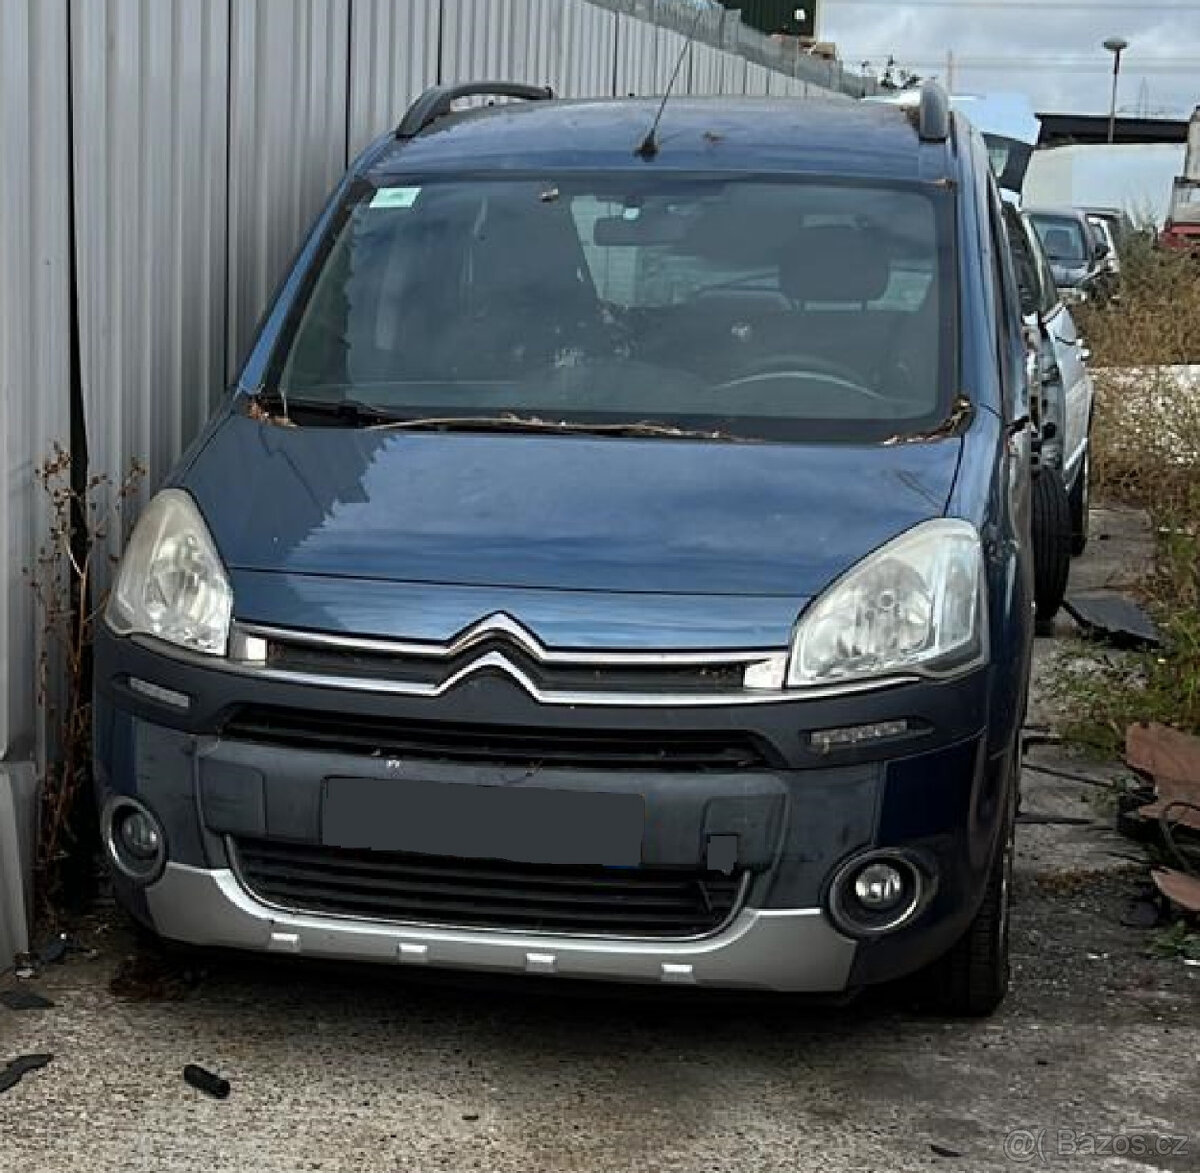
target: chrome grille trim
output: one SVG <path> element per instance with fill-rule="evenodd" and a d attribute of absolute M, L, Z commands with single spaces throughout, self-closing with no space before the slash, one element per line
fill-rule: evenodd
<path fill-rule="evenodd" d="M 717 692 L 654 692 L 589 690 L 561 690 L 542 688 L 500 652 L 490 652 L 436 685 L 400 680 L 356 677 L 352 675 L 280 669 L 262 663 L 236 658 L 238 639 L 231 639 L 231 657 L 223 659 L 185 650 L 149 636 L 130 636 L 134 643 L 160 655 L 207 670 L 216 670 L 248 678 L 332 690 L 429 700 L 438 699 L 476 674 L 490 672 L 508 677 L 540 705 L 574 707 L 693 708 L 791 703 L 873 693 L 917 682 L 924 677 L 910 674 L 794 690 L 744 690 Z M 772 653 L 736 653 L 748 664 L 768 659 Z M 237 635 L 248 635 L 252 628 L 234 628 Z M 701 660 L 694 665 L 699 668 L 713 660 Z"/>
<path fill-rule="evenodd" d="M 703 666 L 749 664 L 788 654 L 787 649 L 767 649 L 696 651 L 612 651 L 564 650 L 547 648 L 528 630 L 505 614 L 496 613 L 473 625 L 446 643 L 358 637 L 248 623 L 236 623 L 231 638 L 235 656 L 239 638 L 249 637 L 298 646 L 448 660 L 492 640 L 508 640 L 539 662 L 549 665 L 594 666 Z"/>
<path fill-rule="evenodd" d="M 788 649 L 748 649 L 701 651 L 560 650 L 547 648 L 532 632 L 506 614 L 495 612 L 444 643 L 342 635 L 247 622 L 235 622 L 231 631 L 229 665 L 233 670 L 269 680 L 395 696 L 438 699 L 478 673 L 495 673 L 512 680 L 540 704 L 556 706 L 702 707 L 780 703 L 874 692 L 913 682 L 920 678 L 912 674 L 798 690 L 726 687 L 692 691 L 668 688 L 606 687 L 602 679 L 593 687 L 556 687 L 535 679 L 504 652 L 505 645 L 546 668 L 622 669 L 684 669 L 729 671 L 769 663 L 783 679 L 789 654 Z M 481 655 L 439 681 L 404 679 L 399 663 L 396 677 L 357 675 L 347 672 L 270 664 L 271 649 L 407 657 L 427 662 L 449 662 L 479 647 Z"/>

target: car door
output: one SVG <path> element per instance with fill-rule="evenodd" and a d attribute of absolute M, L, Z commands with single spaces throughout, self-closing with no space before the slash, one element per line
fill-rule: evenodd
<path fill-rule="evenodd" d="M 1009 242 L 1020 299 L 1020 308 L 1033 354 L 1029 381 L 1035 410 L 1034 417 L 1037 427 L 1037 463 L 1061 469 L 1065 423 L 1065 397 L 1052 340 L 1042 318 L 1043 309 L 1048 308 L 1045 280 L 1038 263 L 1038 244 L 1029 227 L 1013 204 L 1006 202 L 1003 209 L 1004 226 Z M 1057 293 L 1051 283 L 1051 302 L 1057 301 Z"/>
<path fill-rule="evenodd" d="M 1092 381 L 1086 362 L 1088 353 L 1070 312 L 1059 296 L 1049 264 L 1036 233 L 1031 231 L 1029 235 L 1036 260 L 1042 272 L 1042 283 L 1046 291 L 1041 317 L 1046 336 L 1050 342 L 1061 377 L 1064 396 L 1063 475 L 1069 489 L 1074 484 L 1086 454 L 1094 393 Z"/>

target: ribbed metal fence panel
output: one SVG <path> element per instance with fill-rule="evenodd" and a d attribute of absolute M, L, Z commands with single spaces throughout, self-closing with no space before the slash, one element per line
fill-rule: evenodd
<path fill-rule="evenodd" d="M 655 56 L 655 72 L 652 92 L 657 95 L 666 93 L 673 77 L 678 70 L 677 92 L 688 92 L 690 85 L 690 58 L 691 48 L 688 38 L 669 29 L 659 28 L 657 32 L 657 48 Z"/>
<path fill-rule="evenodd" d="M 616 87 L 619 40 L 629 22 L 626 18 L 582 0 L 550 0 L 553 62 L 549 82 L 558 93 L 566 97 L 612 96 L 623 92 Z"/>
<path fill-rule="evenodd" d="M 45 506 L 34 484 L 34 470 L 55 441 L 69 446 L 69 285 L 67 84 L 67 12 L 65 0 L 0 0 L 0 480 L 3 496 L 0 500 L 0 761 L 32 756 L 35 745 L 36 620 L 32 592 L 24 574 L 45 534 Z"/>
<path fill-rule="evenodd" d="M 449 82 L 477 79 L 507 78 L 515 74 L 514 0 L 442 0 L 441 63 L 442 81 Z"/>
<path fill-rule="evenodd" d="M 746 67 L 745 94 L 752 96 L 766 96 L 769 92 L 770 72 L 766 67 L 754 62 L 748 62 Z"/>
<path fill-rule="evenodd" d="M 222 388 L 226 347 L 226 162 L 228 8 L 205 0 L 72 0 L 73 127 L 81 376 L 90 469 L 118 480 L 135 459 L 148 467 L 148 486 L 155 486 L 200 427 Z"/>
<path fill-rule="evenodd" d="M 0 0 L 0 486 L 0 806 L 0 971 L 28 944 L 28 886 L 32 872 L 32 835 L 35 804 L 35 760 L 40 742 L 35 696 L 40 636 L 32 592 L 23 572 L 33 564 L 37 547 L 47 539 L 47 510 L 34 482 L 34 470 L 55 441 L 68 446 L 70 373 L 68 87 L 67 0 Z"/>
<path fill-rule="evenodd" d="M 563 0 L 520 0 L 512 9 L 512 44 L 513 79 L 534 84 L 553 84 L 558 74 L 558 45 L 555 13 L 564 7 Z M 556 93 L 561 93 L 561 86 L 555 86 Z"/>
<path fill-rule="evenodd" d="M 724 92 L 724 55 L 721 51 L 706 44 L 695 44 L 692 49 L 692 62 L 690 84 L 690 93 L 697 95 L 717 95 Z"/>
<path fill-rule="evenodd" d="M 658 38 L 654 27 L 632 17 L 621 15 L 619 22 L 616 49 L 615 96 L 646 96 L 657 92 L 657 78 Z"/>
<path fill-rule="evenodd" d="M 748 64 L 745 59 L 735 54 L 726 52 L 723 56 L 724 64 L 722 94 L 730 96 L 744 95 L 746 91 L 746 76 Z"/>
<path fill-rule="evenodd" d="M 349 0 L 233 0 L 230 61 L 229 294 L 228 305 L 230 374 L 243 355 L 257 321 L 304 232 L 346 168 L 349 53 Z"/>
<path fill-rule="evenodd" d="M 429 86 L 437 83 L 439 70 L 439 5 L 415 0 L 354 0 L 350 13 L 350 128 L 349 155 L 353 157 L 378 135 L 399 122 L 410 102 Z"/>

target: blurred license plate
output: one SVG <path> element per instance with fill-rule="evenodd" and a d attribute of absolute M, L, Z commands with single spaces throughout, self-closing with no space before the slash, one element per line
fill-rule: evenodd
<path fill-rule="evenodd" d="M 322 840 L 325 846 L 543 864 L 634 867 L 640 864 L 645 811 L 642 795 L 522 787 L 329 777 L 325 782 L 322 817 Z"/>

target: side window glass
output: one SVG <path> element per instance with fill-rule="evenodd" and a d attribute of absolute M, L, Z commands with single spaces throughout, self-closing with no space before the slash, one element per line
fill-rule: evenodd
<path fill-rule="evenodd" d="M 1036 255 L 1041 277 L 1040 281 L 1042 293 L 1041 312 L 1043 316 L 1051 316 L 1059 305 L 1059 297 L 1056 283 L 1053 272 L 1045 255 L 1039 244 Z"/>
<path fill-rule="evenodd" d="M 1019 295 L 1022 317 L 1040 313 L 1042 296 L 1039 272 L 1027 237 L 1018 215 L 1011 207 L 1005 206 L 1003 216 L 1004 229 L 1013 259 Z"/>
<path fill-rule="evenodd" d="M 999 366 L 1008 417 L 1015 420 L 1028 412 L 1026 379 L 1021 364 L 1025 354 L 1016 283 L 1013 273 L 1012 257 L 1003 223 L 1002 205 L 994 181 L 989 179 L 989 216 L 991 235 L 993 274 L 996 296 L 997 318 L 996 326 Z"/>

